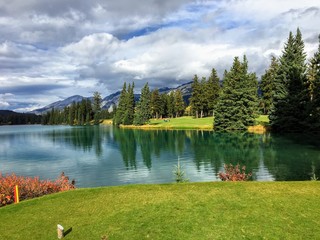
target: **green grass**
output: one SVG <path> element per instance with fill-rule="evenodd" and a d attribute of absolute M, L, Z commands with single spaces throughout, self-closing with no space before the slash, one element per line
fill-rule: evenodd
<path fill-rule="evenodd" d="M 57 239 L 56 224 L 61 224 L 67 229 L 73 229 L 64 239 L 101 239 L 103 235 L 110 239 L 138 239 L 249 239 L 317 239 L 320 235 L 320 213 L 319 209 L 320 189 L 320 182 L 313 182 L 277 182 L 265 183 L 257 182 L 227 183 L 223 182 L 151 185 L 131 185 L 127 186 L 87 189 L 83 189 L 51 195 L 0 208 L 1 223 L 0 228 L 0 239 Z"/>
<path fill-rule="evenodd" d="M 141 126 L 137 126 L 131 125 L 123 126 L 121 127 L 128 128 L 151 129 L 184 129 L 207 130 L 213 130 L 213 117 L 198 118 L 197 120 L 196 118 L 189 116 L 183 116 L 185 117 L 173 118 L 167 118 L 166 121 L 163 119 L 151 119 L 149 123 L 145 125 Z M 268 116 L 266 115 L 260 115 L 256 120 L 257 124 L 267 125 L 269 122 Z M 106 120 L 102 123 L 106 124 L 110 124 L 113 122 L 110 120 Z"/>
<path fill-rule="evenodd" d="M 265 125 L 269 123 L 269 116 L 267 115 L 260 115 L 257 119 L 256 117 L 256 122 L 260 124 Z"/>
<path fill-rule="evenodd" d="M 152 129 L 152 127 L 157 128 L 178 129 L 207 129 L 212 130 L 213 126 L 213 117 L 199 118 L 198 119 L 191 117 L 181 117 L 177 118 L 168 119 L 167 123 L 164 119 L 151 119 L 149 124 L 148 124 Z"/>

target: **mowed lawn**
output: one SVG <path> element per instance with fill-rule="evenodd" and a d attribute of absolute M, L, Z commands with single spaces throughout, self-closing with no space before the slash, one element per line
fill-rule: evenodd
<path fill-rule="evenodd" d="M 145 126 L 157 128 L 176 129 L 205 129 L 212 130 L 213 128 L 213 117 L 199 118 L 197 119 L 192 117 L 186 116 L 184 117 L 175 118 L 159 119 L 151 119 L 149 124 Z"/>
<path fill-rule="evenodd" d="M 213 117 L 199 118 L 197 119 L 190 116 L 187 116 L 183 117 L 176 118 L 154 119 L 150 119 L 150 123 L 141 126 L 129 125 L 122 125 L 123 128 L 129 128 L 148 129 L 177 129 L 177 130 L 181 129 L 185 129 L 206 130 L 212 130 L 213 128 Z M 104 122 L 107 123 L 107 121 Z"/>
<path fill-rule="evenodd" d="M 185 116 L 183 117 L 175 118 L 155 119 L 151 119 L 149 123 L 145 125 L 139 126 L 130 125 L 122 126 L 124 128 L 128 128 L 149 129 L 183 129 L 206 130 L 213 130 L 213 127 L 214 117 L 196 118 L 189 116 Z M 266 115 L 260 115 L 256 120 L 257 124 L 267 125 L 269 122 L 268 116 Z M 103 124 L 112 124 L 112 120 L 105 120 L 104 119 Z"/>
<path fill-rule="evenodd" d="M 320 182 L 223 182 L 145 185 L 134 185 L 88 189 L 81 189 L 43 197 L 0 208 L 1 223 L 0 228 L 0 239 L 57 239 L 56 224 L 60 224 L 69 232 L 64 239 L 128 239 L 132 240 L 151 239 L 248 239 L 319 239 L 320 233 L 320 210 L 319 206 L 320 192 Z"/>

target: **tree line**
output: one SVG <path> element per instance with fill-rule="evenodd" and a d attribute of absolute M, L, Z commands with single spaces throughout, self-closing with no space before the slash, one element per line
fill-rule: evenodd
<path fill-rule="evenodd" d="M 7 110 L 0 110 L 0 125 L 15 125 L 34 124 L 40 124 L 41 122 L 41 116 L 35 115 L 37 114 L 23 113 L 19 113 Z"/>
<path fill-rule="evenodd" d="M 185 104 L 183 98 L 182 92 L 178 89 L 167 94 L 165 93 L 160 94 L 158 89 L 150 90 L 148 83 L 146 83 L 142 89 L 139 101 L 135 103 L 134 96 L 134 83 L 127 85 L 125 81 L 121 92 L 118 106 L 114 110 L 114 116 L 113 121 L 114 125 L 119 126 L 120 124 L 125 125 L 142 125 L 148 122 L 152 118 L 171 118 L 183 116 L 185 109 Z"/>
<path fill-rule="evenodd" d="M 109 110 L 102 110 L 101 106 L 102 100 L 101 96 L 99 92 L 95 92 L 93 96 L 92 102 L 89 98 L 84 99 L 80 102 L 74 102 L 70 105 L 61 110 L 53 108 L 42 116 L 42 124 L 47 125 L 58 125 L 62 124 L 71 125 L 90 125 L 94 124 L 96 125 L 100 123 L 100 119 L 107 119 L 112 117 L 112 114 L 107 111 Z"/>
<path fill-rule="evenodd" d="M 302 35 L 299 27 L 295 35 L 291 31 L 280 58 L 272 57 L 270 66 L 261 77 L 261 81 L 259 83 L 256 74 L 248 71 L 248 61 L 245 55 L 242 61 L 236 56 L 229 71 L 225 70 L 223 78 L 220 83 L 214 68 L 207 82 L 205 77 L 200 82 L 196 74 L 193 80 L 192 86 L 191 107 L 191 111 L 195 117 L 199 117 L 208 116 L 212 111 L 214 116 L 214 127 L 215 131 L 223 131 L 246 130 L 248 126 L 254 125 L 256 116 L 261 113 L 269 115 L 270 123 L 272 130 L 279 132 L 287 132 L 320 131 L 320 35 L 318 50 L 311 59 L 307 62 Z"/>

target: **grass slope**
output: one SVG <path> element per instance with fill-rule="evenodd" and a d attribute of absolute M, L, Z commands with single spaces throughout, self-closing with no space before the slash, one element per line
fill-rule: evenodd
<path fill-rule="evenodd" d="M 165 120 L 163 119 L 151 119 L 149 123 L 149 124 L 144 125 L 140 126 L 128 125 L 122 125 L 123 128 L 138 129 L 184 129 L 207 130 L 213 130 L 213 117 L 198 118 L 197 120 L 196 118 L 189 116 L 183 116 L 185 117 L 173 118 L 169 118 Z M 263 125 L 267 125 L 269 122 L 268 116 L 266 115 L 260 115 L 256 120 L 256 122 Z M 112 124 L 112 120 L 105 120 L 104 119 L 103 124 L 108 124 L 106 125 Z"/>
<path fill-rule="evenodd" d="M 186 116 L 186 117 L 173 118 L 169 118 L 165 120 L 163 119 L 151 119 L 149 123 L 149 124 L 144 125 L 140 126 L 135 126 L 131 125 L 123 126 L 121 127 L 128 128 L 150 129 L 191 129 L 212 130 L 213 128 L 213 117 L 199 118 L 198 119 L 191 117 Z"/>
<path fill-rule="evenodd" d="M 0 239 L 57 239 L 56 226 L 59 222 L 67 229 L 73 229 L 64 239 L 100 239 L 105 236 L 109 239 L 215 239 L 317 239 L 320 235 L 320 213 L 319 209 L 320 187 L 320 182 L 273 182 L 269 183 L 253 182 L 233 183 L 217 182 L 215 183 L 196 183 L 153 185 L 131 185 L 127 186 L 87 189 L 83 189 L 51 195 L 40 198 L 22 202 L 17 205 L 11 205 L 0 209 L 0 214 L 2 222 L 0 226 Z"/>

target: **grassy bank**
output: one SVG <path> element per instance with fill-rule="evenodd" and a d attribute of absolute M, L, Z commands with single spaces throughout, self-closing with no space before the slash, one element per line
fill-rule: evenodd
<path fill-rule="evenodd" d="M 51 195 L 23 202 L 17 205 L 11 205 L 0 209 L 0 214 L 2 221 L 0 228 L 0 239 L 57 239 L 56 226 L 59 222 L 66 230 L 73 229 L 64 239 L 101 239 L 105 236 L 109 239 L 222 239 L 315 239 L 320 236 L 320 214 L 319 210 L 320 182 L 273 182 L 269 183 L 253 182 L 234 183 L 216 182 L 214 183 L 198 183 L 155 185 L 137 185 L 89 189 L 83 189 Z"/>
<path fill-rule="evenodd" d="M 122 126 L 124 128 L 129 128 L 150 129 L 191 129 L 208 130 L 212 130 L 213 128 L 213 117 L 199 118 L 198 119 L 191 117 L 186 116 L 186 117 L 173 118 L 163 119 L 151 119 L 149 123 L 145 125 L 140 126 L 136 126 L 132 125 Z"/>
<path fill-rule="evenodd" d="M 146 129 L 184 129 L 207 130 L 213 130 L 213 117 L 199 118 L 197 119 L 190 116 L 187 116 L 183 117 L 168 119 L 151 119 L 149 123 L 149 124 L 144 125 L 140 126 L 136 126 L 132 125 L 122 126 L 123 128 Z M 256 121 L 261 127 L 259 128 L 263 128 L 265 127 L 261 125 L 265 125 L 269 122 L 268 116 L 266 115 L 260 115 L 256 120 Z M 104 120 L 103 124 L 112 124 L 112 120 Z"/>

